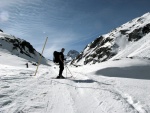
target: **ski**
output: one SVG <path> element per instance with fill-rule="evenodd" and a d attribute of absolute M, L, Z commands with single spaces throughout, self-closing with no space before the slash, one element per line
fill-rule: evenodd
<path fill-rule="evenodd" d="M 74 77 L 71 76 L 69 77 L 59 78 L 55 77 L 51 77 L 51 79 L 70 79 Z"/>

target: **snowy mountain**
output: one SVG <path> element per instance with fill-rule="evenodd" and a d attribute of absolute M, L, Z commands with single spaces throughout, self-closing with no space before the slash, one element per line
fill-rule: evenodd
<path fill-rule="evenodd" d="M 41 54 L 36 51 L 30 43 L 22 39 L 18 38 L 15 38 L 17 37 L 4 33 L 1 29 L 0 34 L 0 49 L 1 51 L 6 50 L 12 54 L 10 55 L 15 55 L 19 57 L 23 58 L 31 62 L 31 61 L 34 62 L 38 62 L 39 58 Z M 47 60 L 42 56 L 42 58 L 41 63 L 43 64 L 47 64 Z"/>
<path fill-rule="evenodd" d="M 75 64 L 77 64 L 76 63 L 81 65 L 90 63 L 91 64 L 98 62 L 101 62 L 106 61 L 110 59 L 118 59 L 126 57 L 135 57 L 150 58 L 150 13 L 147 13 L 142 16 L 134 19 L 132 21 L 128 22 L 113 30 L 109 33 L 101 36 L 96 39 L 92 42 L 86 46 L 82 53 L 72 62 Z"/>
<path fill-rule="evenodd" d="M 70 50 L 67 55 L 68 56 L 72 58 L 73 59 L 79 55 L 79 52 L 75 50 Z"/>
<path fill-rule="evenodd" d="M 66 62 L 69 62 L 76 58 L 79 54 L 79 52 L 75 50 L 70 50 L 67 54 L 66 56 L 65 54 Z"/>

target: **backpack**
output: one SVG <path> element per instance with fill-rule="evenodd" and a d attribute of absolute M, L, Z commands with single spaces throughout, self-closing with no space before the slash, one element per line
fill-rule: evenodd
<path fill-rule="evenodd" d="M 53 61 L 54 63 L 58 63 L 59 61 L 59 57 L 60 53 L 56 51 L 54 51 L 53 54 Z"/>

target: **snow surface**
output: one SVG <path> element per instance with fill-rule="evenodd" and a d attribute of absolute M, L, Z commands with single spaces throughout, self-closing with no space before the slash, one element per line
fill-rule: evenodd
<path fill-rule="evenodd" d="M 115 56 L 111 59 L 109 60 L 119 59 L 127 57 L 133 57 L 146 58 L 150 58 L 150 33 L 148 34 L 138 41 L 136 42 L 131 43 L 127 46 L 126 47 L 125 49 L 121 51 Z"/>
<path fill-rule="evenodd" d="M 34 75 L 36 66 L 29 64 L 29 68 L 26 68 L 25 63 L 28 61 L 11 54 L 6 51 L 1 49 L 0 52 L 0 113 L 150 113 L 150 61 L 146 59 L 135 59 L 125 58 L 121 60 L 109 61 L 93 65 L 88 65 L 79 67 L 69 66 L 65 67 L 63 75 L 69 77 L 73 74 L 73 78 L 63 79 L 53 79 L 57 76 L 59 67 L 51 62 L 49 62 L 50 66 L 40 65 L 38 71 L 37 76 L 29 76 Z M 69 69 L 71 72 L 70 74 Z"/>

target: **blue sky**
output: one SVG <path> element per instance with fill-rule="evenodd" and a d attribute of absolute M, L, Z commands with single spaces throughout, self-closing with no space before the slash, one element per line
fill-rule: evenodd
<path fill-rule="evenodd" d="M 4 32 L 26 40 L 30 42 L 37 51 L 41 52 L 44 42 L 47 36 L 49 38 L 44 52 L 44 56 L 51 59 L 54 50 L 59 51 L 62 47 L 66 48 L 65 53 L 73 49 L 79 51 L 79 52 L 83 50 L 85 46 L 95 39 L 99 36 L 107 33 L 125 23 L 150 11 L 149 3 L 150 5 L 150 0 L 0 0 L 0 27 Z"/>

